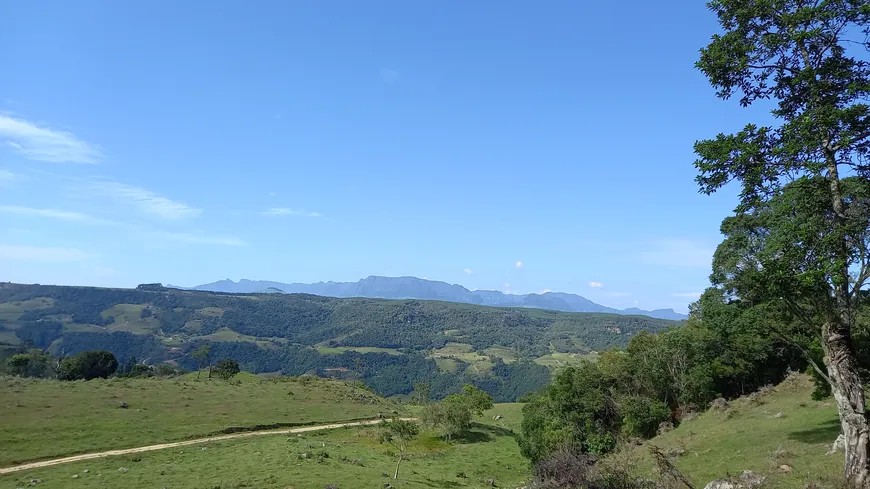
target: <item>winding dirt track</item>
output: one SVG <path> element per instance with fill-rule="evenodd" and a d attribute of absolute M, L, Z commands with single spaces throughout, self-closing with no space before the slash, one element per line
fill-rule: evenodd
<path fill-rule="evenodd" d="M 386 421 L 384 418 L 353 422 L 308 426 L 278 430 L 256 431 L 238 433 L 201 438 L 176 442 L 100 452 L 79 455 L 28 463 L 10 467 L 0 468 L 0 475 L 61 464 L 127 454 L 139 453 L 198 444 L 217 441 L 258 436 L 282 434 L 291 434 L 348 427 L 374 425 Z M 406 421 L 416 421 L 416 418 L 400 418 Z"/>

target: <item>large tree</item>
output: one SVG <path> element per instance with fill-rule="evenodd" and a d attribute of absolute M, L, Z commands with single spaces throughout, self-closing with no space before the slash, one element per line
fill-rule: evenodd
<path fill-rule="evenodd" d="M 724 100 L 737 95 L 743 107 L 759 101 L 773 101 L 773 124 L 747 124 L 742 131 L 695 143 L 701 191 L 709 194 L 736 180 L 742 187 L 735 216 L 725 221 L 722 230 L 726 237 L 715 258 L 713 280 L 721 284 L 738 300 L 780 303 L 817 334 L 824 354 L 824 372 L 835 397 L 846 442 L 845 474 L 854 487 L 866 487 L 870 480 L 870 426 L 865 410 L 865 393 L 853 341 L 855 318 L 870 272 L 867 232 L 867 180 L 870 175 L 870 110 L 866 102 L 870 93 L 870 67 L 867 57 L 870 4 L 865 0 L 712 0 L 708 5 L 717 16 L 722 29 L 702 51 L 697 65 Z"/>

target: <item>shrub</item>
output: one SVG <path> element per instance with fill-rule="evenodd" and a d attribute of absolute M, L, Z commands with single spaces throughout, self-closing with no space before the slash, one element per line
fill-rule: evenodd
<path fill-rule="evenodd" d="M 660 424 L 670 420 L 670 411 L 664 403 L 647 397 L 637 396 L 629 396 L 622 399 L 620 403 L 620 409 L 622 416 L 623 430 L 626 434 L 648 438 L 655 436 Z"/>
<path fill-rule="evenodd" d="M 216 366 L 214 367 L 213 374 L 224 380 L 229 380 L 240 372 L 239 364 L 235 360 L 225 359 L 217 362 Z"/>
<path fill-rule="evenodd" d="M 86 351 L 74 356 L 68 357 L 61 362 L 58 374 L 58 378 L 62 380 L 91 380 L 97 378 L 107 378 L 117 370 L 118 366 L 118 362 L 115 356 L 111 352 L 105 351 Z"/>

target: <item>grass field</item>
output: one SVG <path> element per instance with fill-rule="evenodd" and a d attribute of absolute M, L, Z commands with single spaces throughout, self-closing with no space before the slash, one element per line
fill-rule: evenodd
<path fill-rule="evenodd" d="M 810 399 L 811 388 L 808 378 L 800 376 L 778 386 L 776 392 L 765 396 L 754 402 L 745 398 L 734 401 L 726 411 L 709 411 L 690 421 L 682 424 L 675 430 L 647 442 L 663 448 L 684 450 L 683 455 L 675 459 L 675 465 L 699 487 L 728 474 L 736 475 L 745 470 L 757 471 L 769 477 L 764 489 L 802 489 L 809 483 L 829 478 L 834 481 L 841 473 L 843 466 L 843 452 L 828 456 L 824 455 L 840 432 L 838 417 L 833 401 L 815 402 Z M 636 452 L 642 458 L 641 475 L 650 476 L 651 465 L 645 447 L 639 447 Z M 791 469 L 781 469 L 785 464 Z M 823 483 L 821 487 L 832 487 Z"/>
<path fill-rule="evenodd" d="M 225 441 L 127 456 L 120 456 L 25 471 L 0 477 L 0 487 L 25 485 L 34 478 L 42 479 L 39 488 L 89 488 L 120 487 L 136 489 L 195 487 L 200 488 L 323 488 L 327 484 L 335 484 L 340 488 L 383 487 L 386 482 L 397 488 L 424 488 L 489 487 L 484 481 L 492 478 L 498 487 L 520 487 L 528 477 L 529 467 L 520 454 L 512 433 L 490 419 L 497 413 L 504 413 L 505 421 L 517 409 L 517 405 L 500 405 L 485 415 L 468 436 L 456 442 L 447 443 L 430 433 L 423 432 L 410 446 L 408 459 L 402 463 L 398 481 L 382 475 L 392 475 L 396 459 L 392 448 L 379 442 L 379 428 L 350 428 L 297 435 L 278 435 Z"/>
<path fill-rule="evenodd" d="M 474 373 L 486 373 L 490 371 L 493 365 L 489 358 L 473 350 L 471 345 L 462 343 L 448 343 L 442 348 L 433 350 L 429 357 L 436 360 L 446 358 L 460 360 L 469 364 Z M 446 363 L 443 368 L 451 368 Z M 455 370 L 455 364 L 452 368 Z M 441 364 L 438 368 L 442 368 Z"/>
<path fill-rule="evenodd" d="M 509 348 L 495 346 L 482 350 L 483 355 L 490 356 L 501 358 L 504 362 L 508 364 L 516 362 L 517 358 L 516 352 L 513 349 Z"/>
<path fill-rule="evenodd" d="M 118 304 L 100 314 L 105 318 L 114 317 L 115 321 L 106 328 L 111 331 L 121 331 L 139 334 L 154 333 L 160 329 L 160 323 L 155 317 L 141 318 L 140 315 L 145 306 L 132 304 Z"/>
<path fill-rule="evenodd" d="M 312 378 L 308 380 L 265 379 L 249 374 L 241 374 L 232 382 L 195 380 L 195 373 L 186 377 L 174 379 L 118 379 L 69 382 L 0 377 L 0 466 L 26 461 L 94 451 L 132 447 L 207 435 L 232 427 L 250 427 L 258 425 L 327 422 L 366 418 L 398 408 L 364 390 L 338 382 Z M 123 401 L 129 405 L 125 410 L 118 407 Z"/>
<path fill-rule="evenodd" d="M 585 354 L 555 352 L 535 359 L 534 362 L 540 365 L 548 367 L 552 369 L 557 369 L 579 364 L 581 362 L 585 359 L 593 360 L 597 357 L 595 353 Z"/>

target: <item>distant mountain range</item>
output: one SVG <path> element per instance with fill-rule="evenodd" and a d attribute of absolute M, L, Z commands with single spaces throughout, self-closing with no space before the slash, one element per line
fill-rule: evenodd
<path fill-rule="evenodd" d="M 167 285 L 171 288 L 231 293 L 302 293 L 341 298 L 353 297 L 433 300 L 501 307 L 524 307 L 573 312 L 591 312 L 627 315 L 644 315 L 659 319 L 676 320 L 688 318 L 672 309 L 660 309 L 649 311 L 633 308 L 622 310 L 606 307 L 574 294 L 551 292 L 540 294 L 515 295 L 489 290 L 471 291 L 459 285 L 411 277 L 391 277 L 371 276 L 356 282 L 320 282 L 311 284 L 265 281 L 241 279 L 237 282 L 228 279 L 189 288 Z"/>

